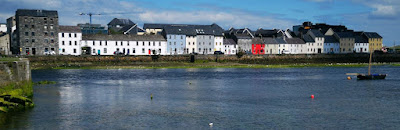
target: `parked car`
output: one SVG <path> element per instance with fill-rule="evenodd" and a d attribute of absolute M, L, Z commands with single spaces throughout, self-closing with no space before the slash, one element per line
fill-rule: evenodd
<path fill-rule="evenodd" d="M 284 50 L 283 49 L 282 54 L 290 54 L 290 51 L 288 50 Z"/>
<path fill-rule="evenodd" d="M 219 51 L 215 51 L 214 54 L 225 54 L 223 52 Z"/>
<path fill-rule="evenodd" d="M 123 55 L 123 52 L 117 51 L 116 52 L 115 50 L 114 55 Z"/>
<path fill-rule="evenodd" d="M 44 55 L 55 55 L 56 54 L 55 51 L 48 51 L 44 52 Z"/>

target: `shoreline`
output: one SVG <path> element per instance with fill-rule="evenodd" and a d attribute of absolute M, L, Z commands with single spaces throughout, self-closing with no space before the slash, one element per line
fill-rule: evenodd
<path fill-rule="evenodd" d="M 149 63 L 145 63 L 125 64 L 104 64 L 82 63 L 60 64 L 54 64 L 38 65 L 34 63 L 32 65 L 32 70 L 61 69 L 181 69 L 196 68 L 200 69 L 223 68 L 252 68 L 257 69 L 290 68 L 307 68 L 330 67 L 366 67 L 369 65 L 366 63 L 309 63 L 287 64 L 273 64 L 269 65 L 259 64 L 251 64 L 229 63 L 218 63 L 214 62 L 202 63 L 194 63 L 164 62 L 153 62 Z M 373 66 L 400 66 L 400 63 L 374 63 Z"/>

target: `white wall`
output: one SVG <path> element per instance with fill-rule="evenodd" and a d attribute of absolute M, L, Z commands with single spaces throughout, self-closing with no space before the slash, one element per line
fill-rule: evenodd
<path fill-rule="evenodd" d="M 224 48 L 223 37 L 221 36 L 215 36 L 214 39 L 214 51 L 219 51 L 224 52 Z"/>
<path fill-rule="evenodd" d="M 59 47 L 59 51 L 60 55 L 81 55 L 81 45 L 80 43 L 82 39 L 82 33 L 68 33 L 60 32 L 58 33 Z M 64 33 L 64 37 L 63 35 Z"/>
<path fill-rule="evenodd" d="M 354 45 L 354 49 L 356 52 L 357 53 L 369 53 L 369 43 L 355 43 Z"/>
<path fill-rule="evenodd" d="M 166 51 L 167 46 L 167 42 L 165 41 L 116 41 L 112 40 L 108 41 L 104 41 L 94 40 L 96 41 L 90 40 L 85 40 L 83 41 L 82 42 L 82 47 L 91 47 L 91 55 L 98 55 L 99 50 L 100 51 L 100 55 L 115 55 L 114 52 L 118 51 L 123 53 L 125 55 L 154 55 L 153 50 L 155 50 L 157 55 L 167 55 L 167 49 Z"/>
<path fill-rule="evenodd" d="M 238 46 L 236 45 L 224 45 L 222 52 L 226 55 L 235 55 L 236 54 L 238 50 Z"/>
<path fill-rule="evenodd" d="M 197 48 L 198 42 L 197 44 L 197 39 L 196 37 L 198 36 L 186 36 L 186 49 L 188 49 L 189 54 L 194 52 L 198 52 Z"/>

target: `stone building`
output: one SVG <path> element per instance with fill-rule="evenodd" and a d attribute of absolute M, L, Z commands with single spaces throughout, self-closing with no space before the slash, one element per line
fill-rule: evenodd
<path fill-rule="evenodd" d="M 58 54 L 58 35 L 57 37 L 59 25 L 58 20 L 58 12 L 50 10 L 38 10 L 20 9 L 16 10 L 15 21 L 16 28 L 15 33 L 15 42 L 11 42 L 12 50 L 13 54 L 28 55 L 44 55 L 49 52 L 55 52 L 55 54 Z M 6 22 L 12 22 L 14 20 L 9 20 Z M 13 24 L 9 23 L 7 24 Z"/>
<path fill-rule="evenodd" d="M 4 32 L 0 32 L 0 55 L 9 55 L 10 42 L 8 34 Z"/>

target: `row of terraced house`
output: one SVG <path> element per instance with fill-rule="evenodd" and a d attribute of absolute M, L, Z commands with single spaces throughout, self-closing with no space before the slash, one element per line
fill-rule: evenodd
<path fill-rule="evenodd" d="M 100 25 L 92 24 L 78 24 L 78 26 L 61 26 L 58 22 L 58 12 L 50 10 L 34 10 L 18 9 L 15 16 L 10 17 L 7 21 L 6 28 L 8 35 L 0 35 L 8 39 L 7 45 L 0 45 L 2 50 L 9 50 L 1 54 L 32 55 L 143 55 L 159 55 L 214 54 L 214 52 L 219 51 L 227 55 L 233 55 L 241 51 L 246 53 L 255 55 L 278 54 L 329 54 L 352 53 L 366 53 L 376 50 L 381 50 L 382 46 L 382 38 L 377 32 L 367 32 L 351 30 L 342 25 L 329 25 L 322 23 L 314 24 L 310 22 L 305 22 L 301 25 L 293 26 L 292 30 L 288 29 L 284 30 L 278 29 L 264 29 L 260 28 L 254 31 L 248 28 L 239 29 L 231 28 L 225 30 L 217 24 L 205 25 L 173 24 L 154 24 L 145 23 L 142 27 L 128 19 L 122 19 L 114 18 L 104 27 Z"/>

